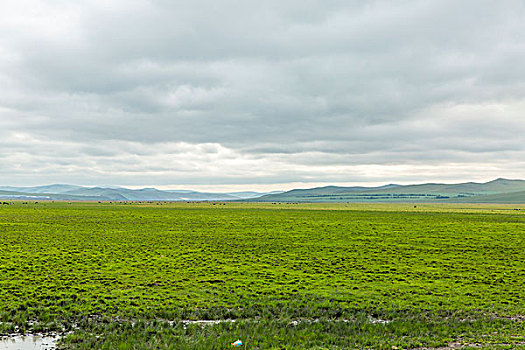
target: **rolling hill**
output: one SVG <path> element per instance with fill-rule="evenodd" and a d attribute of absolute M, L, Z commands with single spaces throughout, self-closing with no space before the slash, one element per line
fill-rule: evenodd
<path fill-rule="evenodd" d="M 186 190 L 172 190 L 164 191 L 153 188 L 131 189 L 119 187 L 85 187 L 73 185 L 56 184 L 43 186 L 23 187 L 0 187 L 0 199 L 88 201 L 246 201 L 269 202 L 427 202 L 460 203 L 525 203 L 525 180 L 512 180 L 500 178 L 495 180 L 484 183 L 469 182 L 456 184 L 444 184 L 434 183 L 407 185 L 392 184 L 375 187 L 365 187 L 361 186 L 347 187 L 329 186 L 306 189 L 296 189 L 285 192 L 275 192 L 263 193 L 247 191 L 243 192 L 219 193 L 211 193 Z"/>
<path fill-rule="evenodd" d="M 211 193 L 183 190 L 164 191 L 153 188 L 145 188 L 136 190 L 119 187 L 86 187 L 70 185 L 55 184 L 53 185 L 30 187 L 10 187 L 8 186 L 0 187 L 0 199 L 10 199 L 33 200 L 37 199 L 44 200 L 92 201 L 213 201 L 240 200 L 250 198 L 256 198 L 270 193 L 248 192 L 220 193 Z"/>
<path fill-rule="evenodd" d="M 260 197 L 255 201 L 278 202 L 457 202 L 476 202 L 525 203 L 525 180 L 511 180 L 499 178 L 485 183 L 470 182 L 457 184 L 440 184 L 434 183 L 410 185 L 389 185 L 377 187 L 342 187 L 332 186 L 307 189 L 297 189 L 278 194 L 273 194 Z"/>

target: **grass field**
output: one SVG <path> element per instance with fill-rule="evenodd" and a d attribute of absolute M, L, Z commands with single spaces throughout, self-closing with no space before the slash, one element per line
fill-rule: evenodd
<path fill-rule="evenodd" d="M 70 349 L 227 349 L 234 340 L 242 339 L 247 349 L 429 348 L 450 347 L 525 348 L 525 205 L 441 204 L 300 204 L 243 203 L 87 203 L 17 202 L 0 207 L 0 333 L 55 331 L 65 334 L 59 346 Z M 215 324 L 188 324 L 185 320 L 231 320 Z"/>

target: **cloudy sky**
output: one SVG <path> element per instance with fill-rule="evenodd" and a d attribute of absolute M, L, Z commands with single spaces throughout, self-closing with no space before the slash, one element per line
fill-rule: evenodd
<path fill-rule="evenodd" d="M 185 1 L 173 0 L 1 0 L 0 5 L 0 185 L 34 185 L 56 183 L 226 190 L 246 188 L 264 190 L 332 184 L 369 184 L 426 182 L 485 181 L 500 177 L 525 179 L 525 1 L 449 0 L 421 1 L 243 0 Z"/>

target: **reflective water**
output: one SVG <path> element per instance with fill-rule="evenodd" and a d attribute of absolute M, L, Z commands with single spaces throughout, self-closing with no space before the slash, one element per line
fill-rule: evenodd
<path fill-rule="evenodd" d="M 25 335 L 27 336 L 22 336 L 4 337 L 0 338 L 0 350 L 51 350 L 56 348 L 56 344 L 59 338 L 58 336 L 54 336 L 49 337 L 33 335 Z"/>

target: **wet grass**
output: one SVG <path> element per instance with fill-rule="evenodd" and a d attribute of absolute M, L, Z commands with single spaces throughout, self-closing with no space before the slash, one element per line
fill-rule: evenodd
<path fill-rule="evenodd" d="M 64 347 L 81 349 L 104 348 L 111 349 L 228 348 L 230 342 L 242 338 L 248 348 L 331 348 L 411 348 L 444 346 L 453 341 L 497 347 L 518 346 L 524 341 L 525 287 L 525 211 L 523 206 L 467 205 L 350 204 L 162 203 L 18 203 L 0 209 L 0 333 L 56 331 L 72 331 L 61 340 Z M 237 322 L 212 325 L 186 325 L 179 320 L 233 319 Z M 370 322 L 376 319 L 393 321 L 387 324 Z"/>

